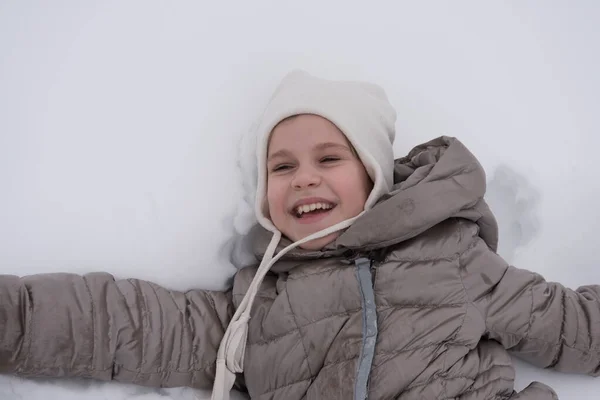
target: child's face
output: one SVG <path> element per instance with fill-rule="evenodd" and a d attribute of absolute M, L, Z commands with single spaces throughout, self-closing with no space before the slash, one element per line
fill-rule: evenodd
<path fill-rule="evenodd" d="M 274 128 L 270 139 L 267 158 L 267 198 L 270 218 L 276 227 L 286 236 L 294 242 L 342 221 L 356 216 L 362 211 L 372 188 L 372 183 L 363 165 L 344 135 L 335 125 L 326 119 L 315 115 L 300 115 L 284 121 Z M 303 244 L 302 249 L 318 250 L 339 237 L 339 231 L 325 237 Z M 312 205 L 314 211 L 297 213 L 299 204 Z"/>

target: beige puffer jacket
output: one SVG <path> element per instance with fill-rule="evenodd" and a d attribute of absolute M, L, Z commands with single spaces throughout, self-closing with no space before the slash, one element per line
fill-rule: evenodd
<path fill-rule="evenodd" d="M 514 371 L 507 350 L 541 367 L 597 375 L 600 362 L 600 286 L 591 286 L 572 291 L 533 273 L 508 266 L 496 253 L 497 225 L 484 200 L 485 174 L 474 156 L 456 139 L 443 137 L 413 149 L 408 156 L 396 161 L 394 190 L 321 252 L 293 250 L 274 265 L 262 284 L 252 310 L 243 376 L 238 381 L 238 388 L 245 386 L 253 399 L 443 399 L 503 399 L 534 400 L 557 399 L 552 389 L 535 382 L 519 394 L 513 391 Z M 240 269 L 230 293 L 195 291 L 179 294 L 139 280 L 114 281 L 108 274 L 71 275 L 67 274 L 37 275 L 23 278 L 0 276 L 0 372 L 34 376 L 79 376 L 157 386 L 190 386 L 209 389 L 214 378 L 216 351 L 233 311 L 247 290 L 257 268 Z M 263 253 L 271 235 L 258 226 L 251 234 L 257 258 Z M 283 239 L 280 249 L 290 243 Z"/>

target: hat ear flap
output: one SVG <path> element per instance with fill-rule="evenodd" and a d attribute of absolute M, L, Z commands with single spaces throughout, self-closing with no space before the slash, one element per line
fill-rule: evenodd
<path fill-rule="evenodd" d="M 265 195 L 262 200 L 262 202 L 261 209 L 263 214 L 266 218 L 271 219 L 267 196 Z"/>

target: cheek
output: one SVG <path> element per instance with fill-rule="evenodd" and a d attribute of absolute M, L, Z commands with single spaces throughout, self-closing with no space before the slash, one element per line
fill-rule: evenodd
<path fill-rule="evenodd" d="M 271 215 L 281 213 L 284 207 L 285 193 L 284 189 L 281 184 L 277 182 L 269 180 L 267 188 L 267 204 Z"/>
<path fill-rule="evenodd" d="M 344 175 L 344 177 L 340 177 L 336 180 L 338 187 L 339 193 L 348 200 L 347 204 L 351 206 L 352 211 L 362 211 L 365 203 L 372 189 L 371 181 L 365 171 L 361 168 L 357 168 Z"/>

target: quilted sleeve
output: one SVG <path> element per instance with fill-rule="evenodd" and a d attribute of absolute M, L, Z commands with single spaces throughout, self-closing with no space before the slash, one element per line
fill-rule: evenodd
<path fill-rule="evenodd" d="M 585 286 L 573 291 L 557 283 L 548 282 L 538 274 L 510 266 L 499 256 L 488 248 L 484 241 L 477 237 L 468 249 L 461 256 L 461 271 L 464 285 L 472 304 L 480 310 L 485 321 L 487 338 L 496 340 L 517 356 L 539 367 L 550 368 L 563 372 L 580 373 L 596 376 L 600 375 L 600 286 Z"/>
<path fill-rule="evenodd" d="M 113 380 L 155 387 L 189 386 L 199 388 L 211 388 L 214 378 L 216 356 L 219 344 L 233 312 L 231 293 L 194 290 L 184 293 L 171 291 L 149 282 L 132 279 L 115 281 L 110 274 L 95 273 L 82 276 L 71 274 L 44 274 L 21 277 L 0 275 L 0 373 L 11 373 L 23 376 L 52 377 L 83 377 L 104 380 Z"/>

